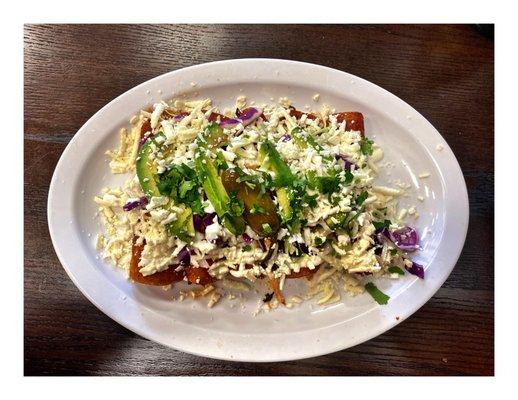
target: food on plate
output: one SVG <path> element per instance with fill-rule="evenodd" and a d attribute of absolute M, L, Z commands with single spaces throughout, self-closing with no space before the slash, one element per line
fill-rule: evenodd
<path fill-rule="evenodd" d="M 404 213 L 397 210 L 397 199 L 404 189 L 378 186 L 374 183 L 383 151 L 366 133 L 363 115 L 358 111 L 336 112 L 325 105 L 319 112 L 303 112 L 285 103 L 249 106 L 220 112 L 209 99 L 191 101 L 175 100 L 155 104 L 152 108 L 141 111 L 129 130 L 122 129 L 119 150 L 109 152 L 111 172 L 130 174 L 123 187 L 105 187 L 95 199 L 101 213 L 105 233 L 98 238 L 98 247 L 104 256 L 123 269 L 135 284 L 166 286 L 184 281 L 213 296 L 211 305 L 221 297 L 218 288 L 240 285 L 246 287 L 261 282 L 270 288 L 262 300 L 270 306 L 295 304 L 283 292 L 286 279 L 302 279 L 309 283 L 305 298 L 316 297 L 318 305 L 339 301 L 342 290 L 352 295 L 366 291 L 380 304 L 386 304 L 389 299 L 374 283 L 381 275 L 396 279 L 408 272 L 424 279 L 424 268 L 410 259 L 409 254 L 419 249 L 419 238 L 416 230 L 403 222 Z"/>

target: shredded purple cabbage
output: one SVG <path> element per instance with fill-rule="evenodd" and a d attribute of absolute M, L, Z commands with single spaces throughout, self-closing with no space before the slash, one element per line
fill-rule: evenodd
<path fill-rule="evenodd" d="M 245 243 L 249 244 L 252 243 L 252 239 L 253 240 L 248 234 L 244 233 L 243 233 L 242 237 Z"/>
<path fill-rule="evenodd" d="M 254 122 L 262 113 L 262 109 L 251 107 L 249 107 L 245 109 L 240 111 L 239 119 L 240 119 L 243 125 L 243 126 L 247 126 Z"/>
<path fill-rule="evenodd" d="M 242 121 L 238 119 L 233 119 L 233 118 L 231 119 L 226 119 L 222 120 L 219 124 L 220 127 L 225 128 L 233 128 L 240 124 Z"/>
<path fill-rule="evenodd" d="M 282 141 L 285 142 L 290 141 L 292 139 L 291 135 L 287 134 L 284 134 L 281 138 Z"/>
<path fill-rule="evenodd" d="M 138 207 L 142 207 L 148 204 L 148 199 L 144 196 L 139 199 L 134 201 L 128 202 L 127 203 L 123 205 L 123 210 L 126 211 L 130 211 Z"/>
<path fill-rule="evenodd" d="M 391 232 L 389 230 L 389 239 L 400 249 L 404 251 L 411 252 L 419 249 L 419 237 L 416 230 L 414 228 L 406 226 Z"/>
<path fill-rule="evenodd" d="M 351 170 L 353 166 L 356 170 L 357 169 L 359 168 L 353 163 L 348 160 L 346 156 L 341 154 L 334 155 L 336 160 L 343 160 L 344 162 L 344 169 L 348 169 Z"/>
<path fill-rule="evenodd" d="M 424 279 L 424 268 L 420 265 L 414 262 L 412 262 L 412 266 L 410 267 L 406 267 L 407 271 L 412 274 L 417 276 L 422 279 Z"/>
<path fill-rule="evenodd" d="M 388 228 L 380 228 L 375 231 L 375 236 L 381 243 L 385 237 L 391 241 L 400 249 L 407 252 L 411 252 L 415 251 L 419 249 L 419 237 L 415 229 L 411 227 L 404 227 L 391 232 Z"/>
<path fill-rule="evenodd" d="M 218 125 L 223 128 L 233 128 L 240 124 L 247 126 L 254 122 L 262 113 L 262 109 L 251 107 L 249 107 L 243 110 L 236 109 L 236 118 L 227 118 L 223 120 Z"/>
<path fill-rule="evenodd" d="M 203 216 L 202 216 L 198 214 L 194 214 L 193 217 L 193 222 L 195 230 L 201 233 L 205 233 L 206 227 L 210 225 L 214 222 L 214 217 L 217 215 L 214 213 L 207 213 Z"/>
<path fill-rule="evenodd" d="M 140 139 L 139 144 L 139 148 L 148 140 L 149 136 L 144 136 Z"/>
<path fill-rule="evenodd" d="M 177 258 L 181 266 L 188 266 L 190 263 L 190 252 L 187 246 L 184 246 L 177 255 Z"/>

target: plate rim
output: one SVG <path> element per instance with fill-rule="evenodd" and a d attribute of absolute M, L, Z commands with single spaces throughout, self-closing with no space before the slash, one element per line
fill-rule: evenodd
<path fill-rule="evenodd" d="M 314 357 L 346 349 L 367 341 L 391 329 L 413 314 L 433 297 L 442 286 L 453 270 L 458 261 L 464 247 L 469 225 L 469 199 L 465 179 L 458 161 L 449 145 L 436 128 L 417 110 L 400 98 L 387 90 L 371 82 L 352 74 L 322 65 L 290 60 L 265 58 L 244 58 L 216 61 L 193 65 L 168 72 L 145 81 L 114 98 L 89 118 L 74 135 L 62 153 L 53 173 L 49 187 L 47 209 L 48 226 L 53 246 L 60 262 L 69 277 L 84 296 L 102 312 L 118 323 L 137 334 L 145 338 L 161 344 L 181 351 L 199 356 L 234 361 L 259 362 L 269 362 L 288 361 Z M 349 341 L 346 346 L 342 342 L 327 346 L 324 350 L 317 346 L 308 350 L 288 355 L 276 354 L 264 354 L 250 353 L 255 356 L 251 358 L 241 350 L 238 355 L 232 356 L 213 349 L 208 350 L 202 346 L 200 351 L 195 347 L 177 346 L 170 341 L 166 341 L 157 333 L 131 323 L 119 316 L 96 298 L 81 284 L 74 272 L 68 265 L 66 258 L 57 242 L 56 224 L 60 222 L 55 219 L 52 207 L 57 189 L 58 173 L 62 168 L 66 159 L 81 133 L 88 124 L 113 105 L 142 88 L 149 86 L 154 82 L 178 74 L 185 74 L 197 69 L 210 68 L 215 65 L 228 64 L 247 64 L 245 63 L 278 64 L 289 64 L 297 68 L 324 69 L 333 74 L 343 74 L 349 79 L 353 79 L 390 98 L 399 105 L 409 109 L 443 140 L 444 150 L 449 151 L 453 163 L 456 168 L 454 172 L 458 181 L 461 199 L 456 200 L 461 203 L 460 225 L 462 225 L 462 235 L 456 254 L 451 257 L 451 265 L 444 265 L 445 271 L 441 277 L 421 300 L 407 307 L 399 320 L 393 319 L 377 325 L 377 329 L 371 328 L 368 334 Z M 312 330 L 329 329 L 334 328 L 329 326 Z M 436 157 L 432 157 L 433 162 L 437 163 Z M 408 292 L 410 284 L 403 292 Z M 302 331 L 303 334 L 312 331 Z M 74 196 L 73 190 L 69 195 Z"/>

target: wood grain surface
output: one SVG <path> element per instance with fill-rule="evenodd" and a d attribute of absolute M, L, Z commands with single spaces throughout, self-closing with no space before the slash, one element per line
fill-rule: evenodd
<path fill-rule="evenodd" d="M 493 133 L 494 53 L 493 42 L 469 25 L 173 25 L 26 25 L 24 32 L 24 235 L 24 358 L 26 375 L 451 375 L 494 375 L 493 257 L 494 183 Z M 204 62 L 243 57 L 285 58 L 321 64 L 357 75 L 383 87 L 415 107 L 441 132 L 458 158 L 467 182 L 470 201 L 470 225 L 464 250 L 451 276 L 433 298 L 410 318 L 379 337 L 347 350 L 324 356 L 300 361 L 260 364 L 217 361 L 190 355 L 166 348 L 138 336 L 108 318 L 85 298 L 68 278 L 56 256 L 49 237 L 46 211 L 48 188 L 54 168 L 67 143 L 86 120 L 107 102 L 136 85 L 165 72 Z"/>

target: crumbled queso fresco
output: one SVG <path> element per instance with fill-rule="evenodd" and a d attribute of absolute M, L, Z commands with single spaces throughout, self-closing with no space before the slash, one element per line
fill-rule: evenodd
<path fill-rule="evenodd" d="M 250 291 L 260 279 L 268 284 L 270 291 L 260 296 L 260 307 L 273 308 L 282 304 L 290 308 L 306 299 L 315 298 L 317 304 L 328 304 L 340 301 L 343 292 L 353 296 L 367 291 L 379 304 L 387 304 L 388 298 L 374 283 L 381 275 L 396 279 L 409 272 L 424 279 L 424 269 L 407 256 L 419 247 L 417 232 L 404 224 L 405 215 L 416 211 L 397 210 L 397 200 L 406 189 L 374 185 L 383 151 L 364 131 L 363 115 L 358 112 L 336 112 L 324 104 L 319 112 L 303 112 L 295 109 L 287 98 L 280 99 L 280 103 L 249 107 L 244 96 L 239 96 L 234 111 L 221 114 L 209 100 L 161 102 L 131 118 L 131 129 L 120 130 L 120 146 L 116 151 L 109 151 L 111 172 L 130 174 L 123 187 L 105 187 L 95 199 L 104 225 L 104 234 L 96 238 L 96 246 L 103 256 L 122 269 L 134 283 L 169 287 L 182 280 L 192 284 L 193 290 L 180 292 L 179 299 L 206 297 L 211 308 L 221 298 L 235 298 L 225 294 L 225 289 L 232 288 L 242 292 Z M 282 292 L 288 279 L 303 279 L 308 283 L 306 294 L 286 299 Z"/>

